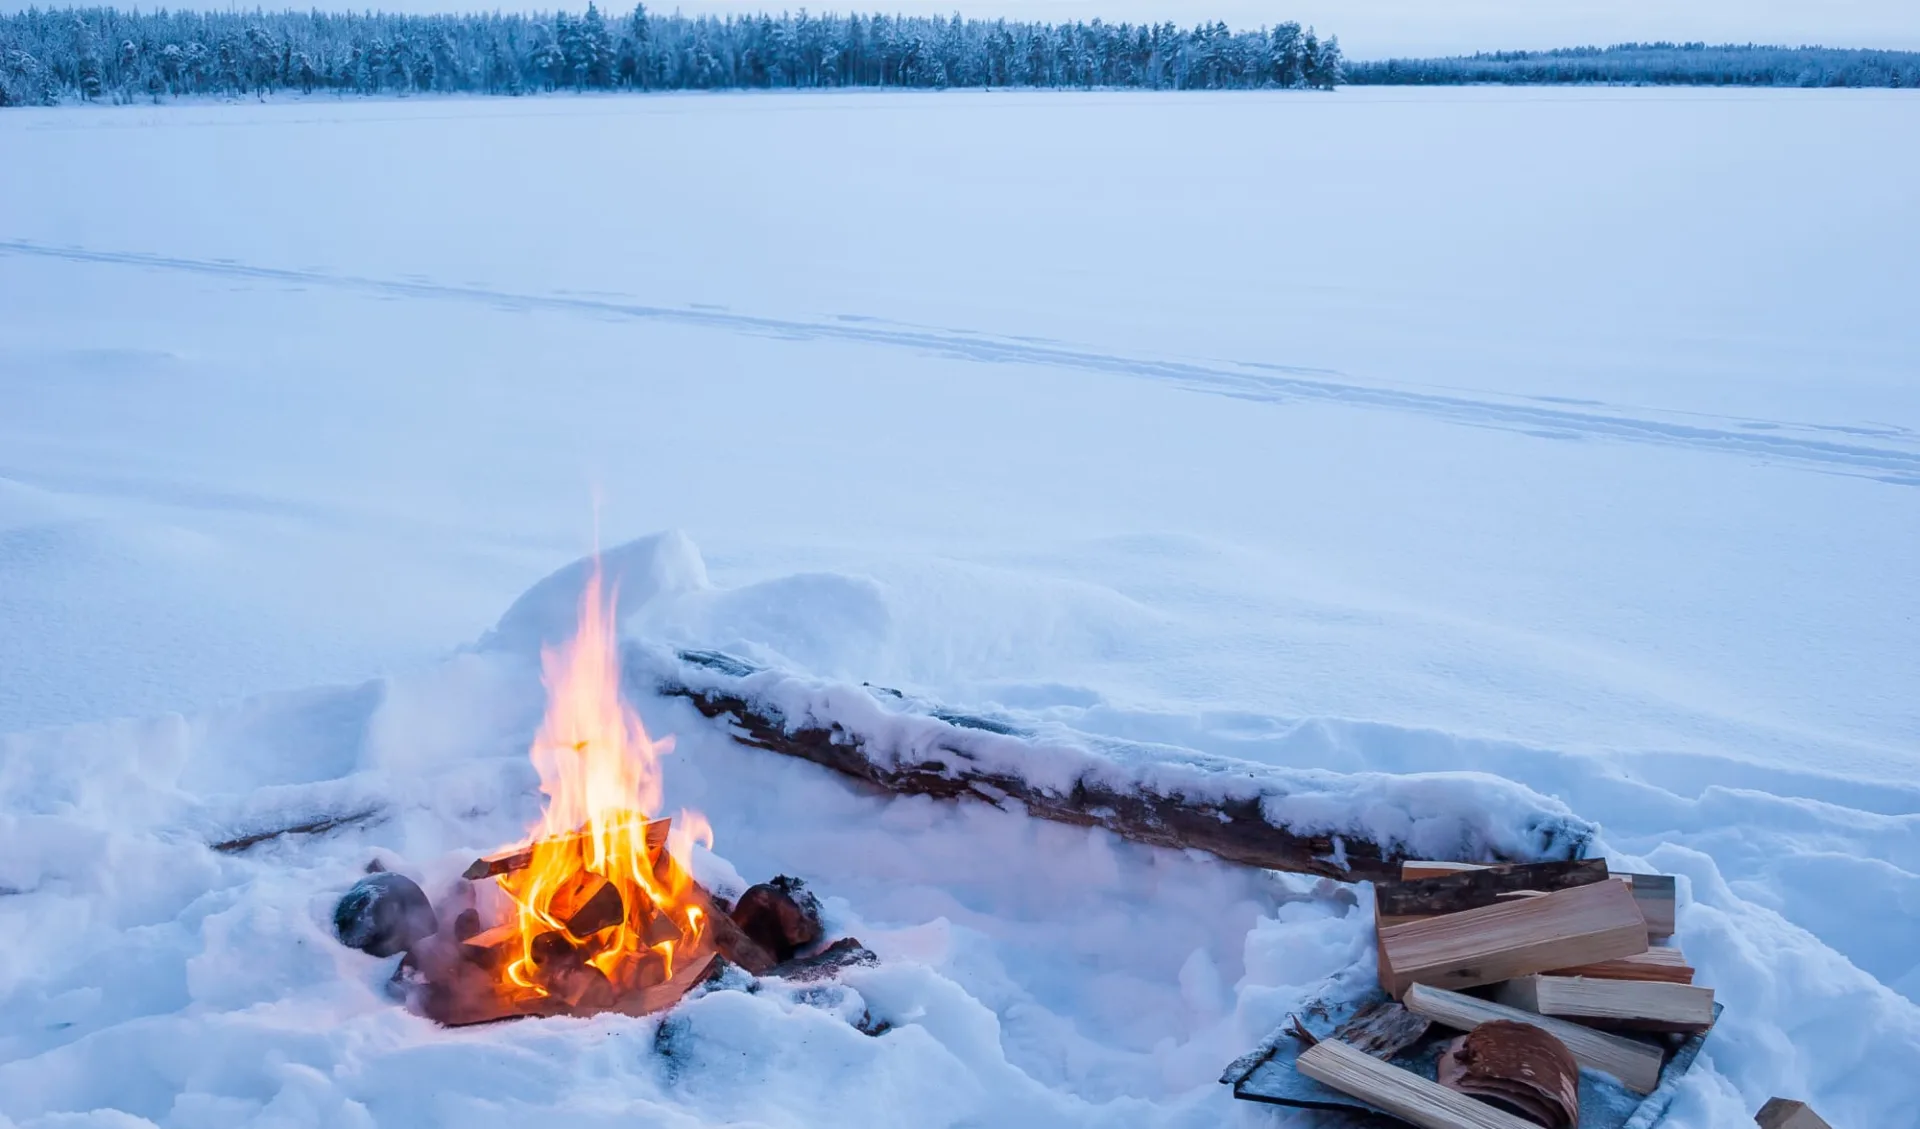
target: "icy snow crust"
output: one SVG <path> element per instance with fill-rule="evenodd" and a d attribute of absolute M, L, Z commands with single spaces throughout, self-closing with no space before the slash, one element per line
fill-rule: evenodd
<path fill-rule="evenodd" d="M 1920 1103 L 1920 638 L 1920 404 L 1913 154 L 1884 140 L 1920 132 L 1920 100 L 1839 92 L 1350 91 L 1326 98 L 992 95 L 341 103 L 12 111 L 0 116 L 0 996 L 0 1126 L 1308 1125 L 1231 1099 L 1215 1078 L 1313 991 L 1371 978 L 1364 890 L 1239 868 L 972 804 L 874 798 L 820 768 L 738 746 L 685 703 L 645 693 L 644 662 L 676 646 L 726 650 L 774 669 L 763 689 L 796 711 L 864 711 L 912 748 L 917 726 L 859 686 L 865 680 L 1042 734 L 1043 772 L 1117 771 L 1180 788 L 1285 780 L 1328 824 L 1523 846 L 1543 813 L 1592 823 L 1611 862 L 1682 875 L 1681 943 L 1728 1009 L 1671 1115 L 1679 1129 L 1733 1129 L 1773 1092 L 1808 1099 L 1837 1126 L 1911 1126 Z M 815 882 L 832 923 L 883 956 L 836 986 L 711 993 L 660 1019 L 553 1020 L 444 1032 L 396 1008 L 381 989 L 391 967 L 333 942 L 331 904 L 374 856 L 438 892 L 476 852 L 517 837 L 536 812 L 537 649 L 570 619 L 594 486 L 608 544 L 669 526 L 614 553 L 644 719 L 675 738 L 668 800 L 706 811 L 720 836 L 700 875 L 726 889 L 785 870 Z M 206 846 L 331 819 L 334 830 L 223 854 Z"/>

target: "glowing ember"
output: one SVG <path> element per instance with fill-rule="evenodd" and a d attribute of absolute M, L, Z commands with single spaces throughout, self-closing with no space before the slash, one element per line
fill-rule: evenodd
<path fill-rule="evenodd" d="M 542 651 L 543 681 L 549 694 L 547 713 L 531 751 L 547 799 L 541 820 L 530 832 L 527 863 L 499 875 L 498 883 L 516 906 L 508 931 L 499 987 L 506 996 L 550 996 L 572 1007 L 611 1006 L 615 995 L 666 982 L 680 961 L 704 950 L 705 904 L 692 887 L 687 859 L 696 837 L 711 846 L 711 829 L 697 813 L 681 812 L 669 823 L 653 818 L 662 805 L 660 758 L 672 749 L 671 737 L 654 740 L 622 697 L 613 595 L 605 592 L 597 561 L 581 598 L 579 630 L 572 642 Z"/>

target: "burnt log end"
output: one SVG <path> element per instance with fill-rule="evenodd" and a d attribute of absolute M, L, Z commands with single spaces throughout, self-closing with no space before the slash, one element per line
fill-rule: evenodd
<path fill-rule="evenodd" d="M 777 961 L 789 961 L 797 951 L 818 941 L 822 933 L 819 903 L 800 880 L 780 876 L 772 882 L 756 885 L 743 894 L 729 915 L 742 932 L 771 953 Z"/>

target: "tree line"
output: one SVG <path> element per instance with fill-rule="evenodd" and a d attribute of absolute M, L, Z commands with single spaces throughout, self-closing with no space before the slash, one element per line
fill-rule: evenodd
<path fill-rule="evenodd" d="M 1344 64 L 1345 81 L 1354 84 L 1404 85 L 1521 84 L 1616 84 L 1805 87 L 1920 87 L 1920 52 L 1747 45 L 1655 42 L 1537 51 L 1496 52 L 1449 58 L 1399 59 Z"/>
<path fill-rule="evenodd" d="M 611 21 L 591 2 L 584 13 L 433 15 L 267 12 L 129 12 L 108 8 L 30 10 L 0 17 L 0 106 L 77 100 L 154 101 L 186 95 L 261 96 L 281 91 L 375 94 L 462 92 L 515 95 L 566 90 L 699 90 L 837 87 L 1131 87 L 1165 89 L 1330 88 L 1340 82 L 1342 61 L 1337 40 L 1291 22 L 1255 31 L 1235 31 L 1216 21 L 1184 29 L 1173 24 L 1052 23 L 881 15 L 690 16 L 656 14 L 641 6 Z"/>

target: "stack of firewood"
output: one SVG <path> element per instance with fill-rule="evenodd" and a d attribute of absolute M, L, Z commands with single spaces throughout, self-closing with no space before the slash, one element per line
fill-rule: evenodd
<path fill-rule="evenodd" d="M 1694 971 L 1669 940 L 1675 926 L 1675 879 L 1663 875 L 1611 874 L 1602 859 L 1499 867 L 1423 862 L 1404 863 L 1400 881 L 1375 884 L 1380 985 L 1389 998 L 1299 1054 L 1294 1069 L 1327 1086 L 1428 1129 L 1570 1129 L 1598 1122 L 1581 1117 L 1580 1069 L 1608 1074 L 1632 1096 L 1657 1090 L 1675 1039 L 1701 1035 L 1713 1025 L 1716 1012 L 1713 989 L 1693 984 Z M 1431 1074 L 1388 1061 L 1428 1034 L 1430 1026 L 1462 1033 L 1430 1049 Z"/>

